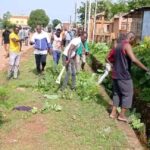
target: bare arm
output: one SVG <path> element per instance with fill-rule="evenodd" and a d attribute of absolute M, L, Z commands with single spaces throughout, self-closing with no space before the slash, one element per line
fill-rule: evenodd
<path fill-rule="evenodd" d="M 68 51 L 68 59 L 70 60 L 72 53 L 76 48 L 76 46 L 72 44 L 71 45 Z"/>
<path fill-rule="evenodd" d="M 142 69 L 147 72 L 148 71 L 150 70 L 145 66 L 145 65 L 141 63 L 135 55 L 130 44 L 126 44 L 125 49 L 127 53 L 127 54 L 134 64 L 135 64 Z"/>
<path fill-rule="evenodd" d="M 10 39 L 14 42 L 20 42 L 23 41 L 19 39 L 18 41 L 16 38 L 15 38 Z"/>

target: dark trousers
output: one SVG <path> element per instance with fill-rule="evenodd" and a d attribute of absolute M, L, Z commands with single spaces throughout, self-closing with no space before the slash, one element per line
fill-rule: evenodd
<path fill-rule="evenodd" d="M 45 54 L 43 55 L 39 54 L 35 54 L 36 68 L 38 73 L 41 73 L 39 72 L 44 71 L 44 69 L 46 65 L 46 59 L 47 55 Z"/>

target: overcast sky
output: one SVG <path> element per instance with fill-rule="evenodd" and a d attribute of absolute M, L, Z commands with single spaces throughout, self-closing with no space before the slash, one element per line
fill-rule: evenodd
<path fill-rule="evenodd" d="M 12 15 L 29 15 L 31 11 L 31 10 L 40 9 L 44 9 L 50 18 L 50 19 L 54 19 L 57 18 L 63 21 L 69 21 L 70 16 L 72 16 L 72 20 L 74 20 L 74 12 L 75 2 L 77 2 L 79 7 L 81 1 L 86 1 L 84 0 L 1 0 L 0 7 L 0 14 L 1 18 L 4 12 L 10 11 Z"/>

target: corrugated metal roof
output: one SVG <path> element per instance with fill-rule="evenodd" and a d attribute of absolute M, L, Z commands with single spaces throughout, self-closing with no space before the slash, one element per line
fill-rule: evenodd
<path fill-rule="evenodd" d="M 150 11 L 150 6 L 142 6 L 144 7 L 137 8 L 133 10 L 129 10 L 131 11 L 123 16 L 124 17 L 126 17 L 124 18 L 131 16 L 140 12 L 141 11 Z"/>

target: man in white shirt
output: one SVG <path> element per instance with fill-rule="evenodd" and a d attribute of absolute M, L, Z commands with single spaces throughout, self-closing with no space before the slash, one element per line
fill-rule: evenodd
<path fill-rule="evenodd" d="M 51 46 L 49 37 L 47 33 L 43 31 L 41 26 L 39 24 L 36 29 L 36 32 L 34 33 L 30 43 L 31 45 L 35 44 L 34 45 L 35 50 L 34 51 L 36 63 L 37 72 L 40 73 L 43 71 L 44 71 L 44 69 L 46 65 L 46 59 L 48 51 L 53 47 Z"/>
<path fill-rule="evenodd" d="M 86 32 L 82 32 L 80 36 L 73 39 L 70 43 L 65 49 L 63 53 L 63 65 L 67 66 L 66 67 L 66 73 L 62 88 L 62 90 L 65 89 L 68 83 L 70 74 L 72 75 L 72 88 L 70 89 L 74 90 L 76 87 L 76 72 L 75 65 L 76 53 L 77 49 L 81 46 L 80 45 L 82 41 L 84 43 L 87 39 L 87 34 Z"/>

